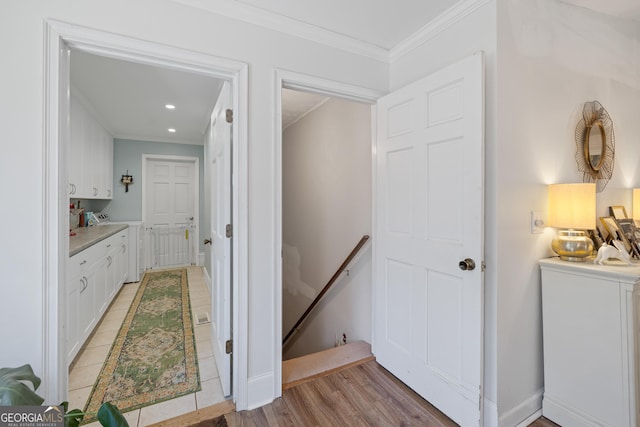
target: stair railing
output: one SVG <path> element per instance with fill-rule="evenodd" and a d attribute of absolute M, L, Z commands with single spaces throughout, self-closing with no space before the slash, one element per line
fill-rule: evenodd
<path fill-rule="evenodd" d="M 369 239 L 369 235 L 364 235 L 346 258 L 321 291 L 287 334 L 283 340 L 283 346 L 285 345 L 288 339 L 292 336 L 294 332 L 299 332 L 299 327 L 306 319 L 324 296 L 336 282 L 342 273 L 366 243 Z"/>

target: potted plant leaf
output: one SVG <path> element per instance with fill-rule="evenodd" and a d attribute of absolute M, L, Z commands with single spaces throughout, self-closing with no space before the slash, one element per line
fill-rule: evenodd
<path fill-rule="evenodd" d="M 30 365 L 28 364 L 15 368 L 0 368 L 0 406 L 40 406 L 45 400 L 36 393 L 36 391 L 41 382 L 40 378 L 35 375 Z M 104 402 L 99 409 L 97 418 L 101 425 L 105 427 L 129 427 L 127 422 L 117 407 L 108 402 Z M 64 409 L 65 415 L 65 427 L 77 427 L 82 421 L 85 415 L 81 410 L 77 409 L 68 410 L 68 402 L 61 403 Z M 30 382 L 31 387 L 27 386 Z"/>

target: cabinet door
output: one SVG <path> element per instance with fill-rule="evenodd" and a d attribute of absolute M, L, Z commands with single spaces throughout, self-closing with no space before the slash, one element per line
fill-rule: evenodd
<path fill-rule="evenodd" d="M 90 334 L 97 321 L 95 306 L 95 302 L 96 270 L 91 270 L 81 277 L 81 286 L 79 290 L 78 304 L 79 308 L 79 336 L 80 342 L 84 342 Z"/>
<path fill-rule="evenodd" d="M 69 170 L 68 174 L 69 186 L 68 192 L 70 197 L 79 197 L 83 191 L 82 184 L 83 154 L 84 138 L 83 131 L 84 118 L 80 105 L 75 97 L 71 95 L 70 104 L 70 142 L 69 165 Z"/>
<path fill-rule="evenodd" d="M 120 277 L 118 287 L 127 281 L 129 273 L 129 233 L 126 229 L 121 235 L 120 243 L 121 247 L 119 261 L 120 259 Z"/>
<path fill-rule="evenodd" d="M 103 132 L 102 143 L 102 165 L 101 165 L 103 172 L 103 198 L 108 199 L 113 199 L 113 139 L 109 133 L 105 131 Z"/>
<path fill-rule="evenodd" d="M 119 239 L 114 239 L 108 255 L 107 271 L 105 287 L 110 302 L 119 288 L 120 270 L 121 261 L 119 261 L 121 249 L 119 243 Z"/>
<path fill-rule="evenodd" d="M 80 347 L 79 302 L 80 290 L 83 282 L 81 281 L 82 277 L 78 275 L 67 282 L 66 302 L 67 306 L 66 311 L 66 340 L 67 360 L 69 365 L 78 352 Z"/>

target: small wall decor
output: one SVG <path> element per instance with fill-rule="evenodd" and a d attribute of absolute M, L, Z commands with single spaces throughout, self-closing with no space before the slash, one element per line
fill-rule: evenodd
<path fill-rule="evenodd" d="M 613 174 L 615 149 L 615 139 L 612 120 L 608 113 L 598 101 L 584 103 L 582 118 L 577 125 L 575 131 L 576 153 L 575 157 L 577 162 L 579 171 L 583 173 L 583 183 L 596 182 L 596 192 L 602 192 Z"/>
<path fill-rule="evenodd" d="M 121 183 L 125 185 L 125 192 L 128 192 L 128 186 L 131 184 L 133 184 L 133 178 L 132 176 L 128 174 L 128 169 L 126 173 L 127 174 L 122 175 L 121 182 Z"/>

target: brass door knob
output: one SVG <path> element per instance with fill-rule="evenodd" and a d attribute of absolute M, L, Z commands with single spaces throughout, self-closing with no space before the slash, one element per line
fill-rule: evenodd
<path fill-rule="evenodd" d="M 467 258 L 459 262 L 459 268 L 464 271 L 469 271 L 474 270 L 476 265 L 474 260 L 469 258 Z"/>

